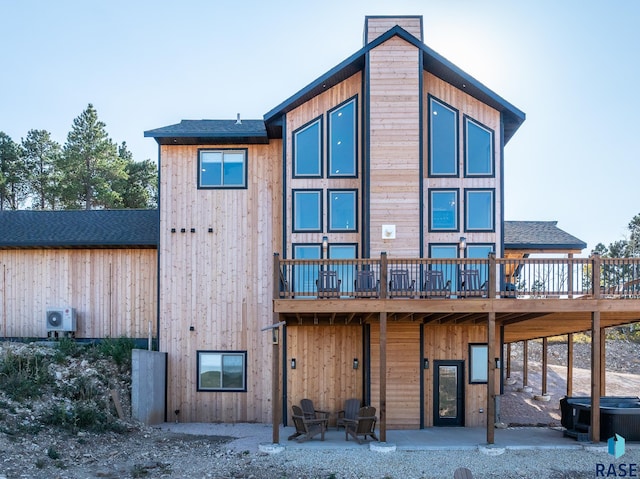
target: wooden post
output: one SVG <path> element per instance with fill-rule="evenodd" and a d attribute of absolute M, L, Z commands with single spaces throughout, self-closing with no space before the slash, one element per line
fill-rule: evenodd
<path fill-rule="evenodd" d="M 380 442 L 386 442 L 386 379 L 387 370 L 386 366 L 387 340 L 387 315 L 386 311 L 380 312 L 380 373 L 379 371 L 380 379 Z"/>
<path fill-rule="evenodd" d="M 496 356 L 495 339 L 495 324 L 496 316 L 495 312 L 488 313 L 488 331 L 487 335 L 488 349 L 488 369 L 487 392 L 487 428 L 486 435 L 488 444 L 494 444 L 495 440 L 495 400 L 496 396 L 495 391 L 495 381 L 496 367 L 495 360 Z"/>
<path fill-rule="evenodd" d="M 528 385 L 528 340 L 524 340 L 523 343 L 523 387 L 529 386 Z"/>
<path fill-rule="evenodd" d="M 573 298 L 573 263 L 572 261 L 573 257 L 573 253 L 569 253 L 568 255 L 569 263 L 567 279 L 567 283 L 568 297 L 569 299 Z"/>
<path fill-rule="evenodd" d="M 547 351 L 548 341 L 545 336 L 542 341 L 542 395 L 547 395 L 547 376 L 548 360 Z"/>
<path fill-rule="evenodd" d="M 606 328 L 603 328 L 600 335 L 600 372 L 600 396 L 606 396 Z"/>
<path fill-rule="evenodd" d="M 573 374 L 573 354 L 574 356 L 573 334 L 570 332 L 567 336 L 567 373 L 566 386 L 567 390 L 566 394 L 569 398 L 572 396 Z"/>
<path fill-rule="evenodd" d="M 601 391 L 600 384 L 600 375 L 601 359 L 600 350 L 601 342 L 600 337 L 601 333 L 600 322 L 600 312 L 596 311 L 592 313 L 592 324 L 591 363 L 591 441 L 595 443 L 600 442 L 600 395 Z"/>
<path fill-rule="evenodd" d="M 281 412 L 280 393 L 280 376 L 279 372 L 280 364 L 280 352 L 279 348 L 282 341 L 274 342 L 272 352 L 272 395 L 271 399 L 272 405 L 272 438 L 273 444 L 279 444 L 279 428 Z M 280 266 L 278 253 L 274 253 L 273 270 L 273 296 L 274 300 L 279 297 L 279 270 Z M 280 314 L 274 311 L 272 320 L 275 325 L 280 322 Z"/>
<path fill-rule="evenodd" d="M 506 376 L 508 380 L 511 376 L 511 343 L 507 343 L 506 362 Z"/>
<path fill-rule="evenodd" d="M 380 299 L 387 299 L 387 276 L 388 278 L 387 269 L 387 256 L 386 252 L 381 252 L 380 257 Z"/>
<path fill-rule="evenodd" d="M 494 252 L 490 252 L 488 256 L 489 265 L 488 284 L 488 289 L 487 293 L 489 299 L 496 299 L 496 282 L 498 277 L 496 267 L 496 256 Z"/>

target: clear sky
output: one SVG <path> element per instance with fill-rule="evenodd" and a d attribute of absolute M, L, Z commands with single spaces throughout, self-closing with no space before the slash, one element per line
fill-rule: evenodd
<path fill-rule="evenodd" d="M 505 148 L 505 218 L 509 220 L 558 220 L 558 226 L 588 243 L 587 253 L 599 242 L 608 243 L 625 237 L 629 220 L 639 212 L 640 150 L 636 144 L 640 127 L 640 96 L 636 85 L 640 76 L 640 0 L 324 0 L 318 3 L 305 0 L 90 0 L 0 0 L 0 66 L 0 129 L 18 143 L 30 129 L 46 129 L 63 145 L 74 119 L 92 102 L 114 142 L 126 141 L 136 160 L 157 159 L 156 141 L 143 137 L 143 131 L 177 123 L 182 119 L 234 119 L 239 112 L 244 119 L 260 119 L 266 113 L 362 47 L 364 15 L 423 15 L 426 44 L 527 114 L 526 121 Z"/>

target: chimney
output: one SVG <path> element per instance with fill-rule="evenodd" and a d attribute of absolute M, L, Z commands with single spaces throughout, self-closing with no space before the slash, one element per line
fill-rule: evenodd
<path fill-rule="evenodd" d="M 365 16 L 364 39 L 365 46 L 397 25 L 402 28 L 415 37 L 421 42 L 423 42 L 423 16 Z"/>
<path fill-rule="evenodd" d="M 237 119 L 235 123 L 236 125 L 240 125 L 242 124 L 240 116 L 240 113 L 237 113 Z"/>

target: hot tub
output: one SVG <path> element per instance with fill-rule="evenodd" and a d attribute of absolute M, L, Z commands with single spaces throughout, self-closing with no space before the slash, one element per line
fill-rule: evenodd
<path fill-rule="evenodd" d="M 616 433 L 629 441 L 640 441 L 640 397 L 600 397 L 600 440 L 605 441 Z M 574 432 L 578 438 L 589 431 L 591 418 L 591 397 L 565 397 L 560 400 L 560 405 L 562 416 L 561 422 L 568 432 Z"/>

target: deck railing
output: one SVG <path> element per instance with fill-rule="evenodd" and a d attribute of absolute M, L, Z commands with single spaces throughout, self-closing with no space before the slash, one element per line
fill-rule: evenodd
<path fill-rule="evenodd" d="M 640 258 L 600 258 L 597 254 L 587 258 L 526 258 L 514 259 L 489 257 L 475 259 L 389 258 L 384 253 L 377 258 L 363 259 L 282 259 L 276 254 L 274 258 L 276 298 L 287 299 L 412 298 L 454 299 L 476 297 L 482 298 L 553 299 L 602 298 L 640 299 Z"/>

